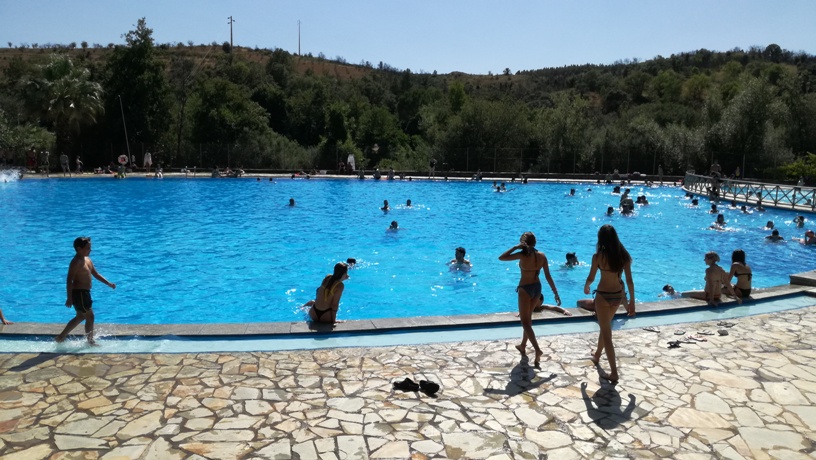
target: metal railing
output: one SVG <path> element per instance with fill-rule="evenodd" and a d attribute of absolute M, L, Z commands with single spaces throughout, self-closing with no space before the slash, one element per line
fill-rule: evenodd
<path fill-rule="evenodd" d="M 736 179 L 718 178 L 686 173 L 684 181 L 684 189 L 692 193 L 703 195 L 716 199 L 727 200 L 760 205 L 770 205 L 774 207 L 814 211 L 816 207 L 816 189 L 807 187 L 773 184 Z"/>

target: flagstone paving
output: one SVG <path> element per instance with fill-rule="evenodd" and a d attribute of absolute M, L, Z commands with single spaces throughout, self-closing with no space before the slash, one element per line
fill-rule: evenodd
<path fill-rule="evenodd" d="M 736 320 L 728 336 L 708 336 L 708 341 L 667 349 L 666 342 L 677 338 L 670 327 L 658 333 L 640 330 L 614 332 L 622 377 L 617 387 L 599 383 L 598 372 L 586 358 L 597 336 L 586 333 L 540 338 L 546 354 L 539 369 L 520 358 L 510 341 L 470 342 L 379 348 L 356 348 L 285 352 L 128 355 L 70 355 L 0 354 L 0 459 L 389 459 L 568 459 L 579 458 L 784 459 L 813 458 L 816 441 L 816 307 Z M 392 383 L 406 378 L 438 382 L 442 388 L 435 396 L 394 390 Z M 684 324 L 684 330 L 720 329 L 714 323 Z"/>

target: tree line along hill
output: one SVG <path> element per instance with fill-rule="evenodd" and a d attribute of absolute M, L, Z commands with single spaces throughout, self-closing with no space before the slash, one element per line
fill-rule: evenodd
<path fill-rule="evenodd" d="M 382 63 L 348 64 L 342 57 L 300 56 L 278 49 L 231 48 L 228 44 L 156 44 L 144 19 L 140 19 L 121 44 L 18 45 L 0 49 L 0 153 L 21 166 L 29 149 L 82 156 L 87 166 L 105 165 L 128 151 L 139 158 L 148 151 L 166 167 L 223 166 L 276 170 L 319 169 L 334 170 L 352 154 L 358 167 L 422 171 L 433 158 L 446 170 L 546 173 L 629 172 L 655 173 L 659 164 L 667 174 L 679 174 L 689 169 L 706 170 L 715 159 L 729 172 L 739 166 L 750 177 L 775 181 L 816 175 L 816 57 L 803 52 L 790 52 L 775 45 L 718 52 L 702 49 L 644 61 L 626 60 L 607 65 L 587 65 L 501 72 L 487 75 L 416 73 Z"/>

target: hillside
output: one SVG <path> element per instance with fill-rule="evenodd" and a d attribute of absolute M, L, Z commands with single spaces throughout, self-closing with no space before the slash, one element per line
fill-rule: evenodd
<path fill-rule="evenodd" d="M 230 52 L 229 45 L 152 44 L 151 31 L 142 20 L 126 37 L 128 46 L 50 46 L 0 48 L 0 90 L 0 146 L 20 156 L 30 144 L 90 156 L 95 162 L 117 157 L 126 145 L 133 151 L 159 151 L 167 164 L 210 165 L 240 164 L 248 168 L 335 169 L 340 160 L 354 154 L 359 166 L 419 170 L 435 157 L 446 169 L 496 171 L 582 172 L 612 170 L 654 172 L 660 163 L 668 175 L 690 167 L 703 170 L 714 157 L 729 171 L 739 165 L 751 175 L 789 174 L 782 168 L 816 149 L 816 58 L 806 53 L 787 51 L 776 45 L 718 52 L 702 49 L 644 61 L 626 60 L 607 65 L 586 65 L 524 70 L 493 75 L 414 73 L 381 62 L 354 64 L 312 56 L 296 56 L 285 51 L 237 47 Z M 80 88 L 93 89 L 92 100 L 71 100 L 73 93 L 39 94 L 84 81 Z M 57 114 L 52 109 L 54 100 L 63 104 Z"/>

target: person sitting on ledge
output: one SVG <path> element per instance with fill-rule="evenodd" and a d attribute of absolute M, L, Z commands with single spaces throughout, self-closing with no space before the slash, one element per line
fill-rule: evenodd
<path fill-rule="evenodd" d="M 745 257 L 745 251 L 738 249 L 732 252 L 732 265 L 728 277 L 729 283 L 736 276 L 736 283 L 731 286 L 737 300 L 737 304 L 741 304 L 744 297 L 749 297 L 752 289 L 752 271 L 749 265 L 747 265 Z"/>
<path fill-rule="evenodd" d="M 332 324 L 341 322 L 336 317 L 344 287 L 343 281 L 349 279 L 348 272 L 348 264 L 339 261 L 334 267 L 333 274 L 325 276 L 321 284 L 317 289 L 315 299 L 306 303 L 303 308 L 310 307 L 308 311 L 311 320 L 315 322 Z"/>
<path fill-rule="evenodd" d="M 721 303 L 722 293 L 724 288 L 728 291 L 733 292 L 728 281 L 727 274 L 717 263 L 721 259 L 715 251 L 711 251 L 705 254 L 704 260 L 708 267 L 705 272 L 705 286 L 704 290 L 688 291 L 681 293 L 682 297 L 688 297 L 706 301 L 708 305 L 716 307 Z"/>

